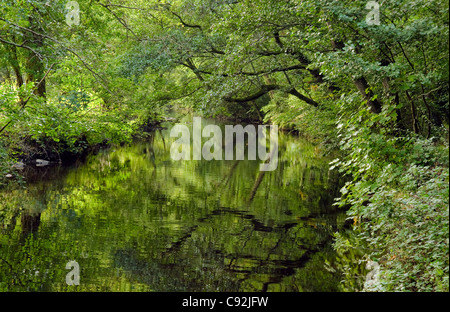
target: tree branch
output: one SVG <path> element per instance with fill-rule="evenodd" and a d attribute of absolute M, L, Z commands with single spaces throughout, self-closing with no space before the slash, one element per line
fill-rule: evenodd
<path fill-rule="evenodd" d="M 361 77 L 362 78 L 355 79 L 354 82 L 355 85 L 364 99 L 367 101 L 367 104 L 372 112 L 377 114 L 382 112 L 381 103 L 376 99 L 373 100 L 374 95 L 372 91 L 371 91 L 367 82 L 365 78 Z"/>
<path fill-rule="evenodd" d="M 174 12 L 169 9 L 167 9 L 168 11 L 178 18 L 182 25 L 186 27 L 193 28 L 197 28 L 201 30 L 202 30 L 202 27 L 199 25 L 194 25 L 188 24 L 185 22 L 183 20 L 180 15 Z"/>
<path fill-rule="evenodd" d="M 41 55 L 33 49 L 30 47 L 26 45 L 22 44 L 17 44 L 17 43 L 6 40 L 1 37 L 0 38 L 0 42 L 17 47 L 24 48 L 34 53 L 38 58 L 42 60 L 42 55 Z M 1 17 L 0 20 L 3 20 Z"/>
<path fill-rule="evenodd" d="M 287 67 L 281 67 L 275 68 L 271 70 L 267 71 L 251 72 L 239 72 L 237 75 L 256 76 L 278 72 L 285 72 L 293 70 L 304 69 L 306 69 L 304 65 L 300 64 L 297 65 L 295 65 Z"/>
<path fill-rule="evenodd" d="M 280 89 L 280 85 L 263 85 L 260 90 L 253 94 L 249 96 L 243 98 L 239 98 L 225 97 L 224 100 L 228 102 L 233 102 L 242 103 L 252 101 L 257 99 L 271 91 L 275 90 Z"/>
<path fill-rule="evenodd" d="M 0 20 L 3 21 L 20 29 L 31 33 L 37 36 L 48 39 L 58 44 L 65 50 L 71 53 L 77 57 L 82 63 L 84 67 L 90 71 L 97 80 L 100 79 L 100 83 L 108 92 L 112 94 L 116 94 L 107 88 L 105 84 L 102 83 L 107 81 L 103 79 L 103 78 L 92 69 L 89 64 L 85 61 L 72 49 L 66 46 L 62 43 L 56 39 L 47 35 L 40 33 L 37 32 L 31 29 L 24 27 L 21 26 L 12 22 L 1 17 L 0 16 Z M 34 51 L 30 48 L 28 49 L 32 51 L 39 57 L 40 54 Z M 13 45 L 19 46 L 18 45 L 13 43 Z"/>
<path fill-rule="evenodd" d="M 131 30 L 123 19 L 118 16 L 117 15 L 117 14 L 108 7 L 111 5 L 107 5 L 100 2 L 98 2 L 98 4 L 108 10 L 127 30 L 131 32 L 133 36 L 137 39 L 139 39 L 135 33 Z"/>
<path fill-rule="evenodd" d="M 319 105 L 320 104 L 310 98 L 307 97 L 298 92 L 295 88 L 292 88 L 292 89 L 288 91 L 288 93 L 294 96 L 295 96 L 301 100 L 315 107 L 318 107 Z"/>
<path fill-rule="evenodd" d="M 259 90 L 255 93 L 251 95 L 246 97 L 240 98 L 225 97 L 224 100 L 228 102 L 244 103 L 247 102 L 255 100 L 266 94 L 271 91 L 282 89 L 282 87 L 278 85 L 273 84 L 269 84 L 267 85 L 263 85 L 260 90 Z M 319 103 L 305 96 L 298 92 L 295 88 L 292 88 L 285 92 L 294 96 L 295 96 L 301 100 L 315 107 L 319 107 Z"/>
<path fill-rule="evenodd" d="M 312 69 L 308 67 L 311 63 L 306 56 L 302 53 L 298 51 L 294 51 L 293 49 L 289 48 L 285 48 L 280 38 L 279 32 L 276 31 L 272 34 L 274 35 L 274 39 L 276 43 L 284 52 L 279 52 L 282 53 L 289 54 L 297 58 L 297 59 L 303 66 L 315 79 L 317 83 L 324 83 L 325 81 L 323 76 L 318 69 Z M 328 85 L 328 90 L 332 92 L 335 91 L 339 91 L 339 87 L 332 83 Z M 265 52 L 264 54 L 260 54 L 265 56 L 278 55 L 277 52 Z"/>

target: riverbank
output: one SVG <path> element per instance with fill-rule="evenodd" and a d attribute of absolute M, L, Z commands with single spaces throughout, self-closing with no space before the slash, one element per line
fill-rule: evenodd
<path fill-rule="evenodd" d="M 387 108 L 377 115 L 368 114 L 365 110 L 354 114 L 344 113 L 349 109 L 345 103 L 340 110 L 336 109 L 335 113 L 339 118 L 331 117 L 333 111 L 319 112 L 306 107 L 304 117 L 288 122 L 300 133 L 308 133 L 325 148 L 338 154 L 330 164 L 330 169 L 338 172 L 347 181 L 335 203 L 347 212 L 347 224 L 351 224 L 351 230 L 336 233 L 334 245 L 343 262 L 337 259 L 330 268 L 345 275 L 342 291 L 351 291 L 358 288 L 367 291 L 449 291 L 449 161 L 448 124 L 432 128 L 434 134 L 428 138 L 400 128 L 401 124 L 396 122 L 396 114 Z M 275 120 L 282 124 L 284 120 L 291 120 L 289 112 L 282 112 L 270 115 Z M 349 266 L 347 259 L 360 258 Z"/>
<path fill-rule="evenodd" d="M 82 134 L 74 138 L 70 141 L 57 139 L 58 134 L 52 137 L 44 136 L 33 138 L 27 137 L 20 139 L 23 135 L 19 133 L 4 137 L 0 141 L 0 189 L 10 186 L 24 185 L 23 177 L 21 173 L 24 166 L 45 166 L 51 164 L 69 165 L 77 161 L 85 159 L 87 155 L 97 153 L 100 149 L 116 145 L 122 145 L 136 139 L 144 137 L 154 130 L 161 129 L 161 125 L 166 119 L 159 118 L 153 120 L 147 119 L 139 125 L 125 131 L 122 129 L 112 129 L 106 132 L 109 137 L 102 140 L 94 138 L 95 136 L 100 137 L 99 133 L 88 135 Z"/>
<path fill-rule="evenodd" d="M 373 135 L 358 143 L 374 146 L 363 151 L 356 146 L 348 146 L 346 158 L 334 160 L 333 165 L 342 173 L 348 173 L 354 178 L 341 189 L 341 196 L 336 204 L 346 208 L 348 218 L 353 224 L 351 233 L 336 233 L 335 246 L 336 250 L 343 255 L 359 252 L 364 255 L 370 275 L 363 277 L 359 277 L 364 291 L 397 291 L 432 292 L 449 290 L 449 172 L 448 143 L 416 138 L 401 138 L 377 137 Z M 350 280 L 356 276 L 347 276 Z"/>
<path fill-rule="evenodd" d="M 395 137 L 362 131 L 356 133 L 343 128 L 340 134 L 343 144 L 339 151 L 340 157 L 331 162 L 331 170 L 339 171 L 339 175 L 347 176 L 349 182 L 341 189 L 340 198 L 334 203 L 347 212 L 347 223 L 351 230 L 341 229 L 335 233 L 334 246 L 338 256 L 335 260 L 330 260 L 328 269 L 340 272 L 345 278 L 339 289 L 343 291 L 363 290 L 368 291 L 448 291 L 448 239 L 449 225 L 448 221 L 449 175 L 448 145 L 445 140 L 423 139 L 416 137 Z M 39 157 L 53 161 L 67 163 L 113 143 L 103 142 L 95 145 L 88 145 L 79 149 L 80 153 L 66 153 L 64 157 L 59 153 L 49 150 L 44 154 L 33 153 L 34 158 Z M 133 137 L 143 136 L 146 131 L 151 131 L 160 127 L 160 123 L 149 121 L 135 131 Z M 20 170 L 11 171 L 12 159 L 3 176 L 14 175 L 6 180 L 20 183 Z M 3 151 L 0 155 L 2 161 L 9 158 Z M 366 148 L 367 143 L 372 146 L 371 150 Z M 337 152 L 335 148 L 327 152 Z M 354 262 L 349 267 L 349 259 Z"/>

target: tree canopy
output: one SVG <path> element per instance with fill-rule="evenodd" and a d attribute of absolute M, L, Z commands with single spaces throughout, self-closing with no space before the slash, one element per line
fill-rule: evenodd
<path fill-rule="evenodd" d="M 404 226 L 403 221 L 448 214 L 448 189 L 442 186 L 448 179 L 449 63 L 449 6 L 446 0 L 164 0 L 54 0 L 0 0 L 0 186 L 7 185 L 13 162 L 44 157 L 61 161 L 65 156 L 79 155 L 90 147 L 131 141 L 169 116 L 191 113 L 252 123 L 275 123 L 282 129 L 295 131 L 329 151 L 339 150 L 341 154 L 331 165 L 352 180 L 344 186 L 338 205 L 350 207 L 349 214 L 367 235 L 364 242 L 378 246 L 384 244 L 385 252 L 398 259 L 403 251 L 389 251 L 386 246 L 410 232 L 370 232 L 398 211 L 401 218 L 390 223 Z M 430 207 L 419 216 L 405 215 L 405 205 Z M 441 268 L 443 246 L 440 250 L 422 250 L 425 259 L 431 253 L 436 256 L 435 266 Z M 448 258 L 445 270 L 433 277 L 440 281 L 444 275 L 448 284 Z M 428 191 L 436 200 L 425 205 Z M 401 280 L 407 289 L 420 288 Z M 394 270 L 399 263 L 389 263 L 385 267 Z M 387 237 L 382 243 L 373 238 L 378 236 Z M 405 259 L 414 256 L 404 253 Z M 448 222 L 441 227 L 448 230 Z M 440 231 L 437 236 L 446 238 Z"/>

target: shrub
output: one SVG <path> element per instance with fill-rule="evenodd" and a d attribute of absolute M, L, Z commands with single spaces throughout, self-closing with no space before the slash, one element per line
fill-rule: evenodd
<path fill-rule="evenodd" d="M 341 146 L 346 156 L 331 163 L 342 172 L 352 176 L 353 180 L 346 183 L 341 190 L 342 195 L 337 204 L 341 206 L 349 207 L 348 217 L 354 220 L 354 234 L 360 242 L 354 245 L 365 246 L 368 258 L 375 261 L 380 265 L 379 278 L 376 283 L 366 284 L 364 290 L 371 291 L 449 291 L 449 173 L 448 144 L 437 145 L 433 139 L 425 140 L 410 134 L 403 136 L 392 136 L 386 129 L 387 123 L 391 121 L 387 111 L 382 114 L 362 120 L 358 128 L 355 121 L 340 125 Z M 339 249 L 346 244 L 343 236 L 337 235 L 335 247 Z M 371 128 L 374 118 L 382 130 L 376 131 Z"/>

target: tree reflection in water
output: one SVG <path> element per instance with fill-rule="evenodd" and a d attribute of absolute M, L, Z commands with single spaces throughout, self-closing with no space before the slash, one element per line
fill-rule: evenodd
<path fill-rule="evenodd" d="M 27 191 L 18 190 L 3 192 L 2 225 L 0 252 L 1 290 L 105 291 L 338 291 L 341 276 L 326 269 L 325 262 L 333 260 L 332 234 L 342 228 L 345 213 L 332 205 L 340 187 L 339 177 L 327 171 L 329 159 L 320 156 L 317 148 L 300 139 L 281 133 L 279 139 L 279 164 L 276 171 L 259 172 L 259 161 L 172 161 L 170 157 L 170 139 L 167 130 L 155 133 L 146 141 L 100 151 L 97 155 L 90 155 L 84 164 L 76 164 L 67 168 L 53 167 L 54 176 L 31 182 Z M 74 258 L 81 266 L 80 286 L 66 286 L 65 281 L 65 264 Z"/>

